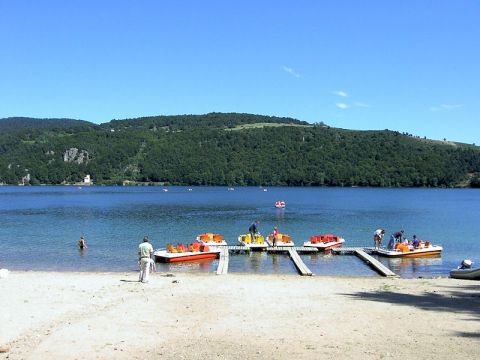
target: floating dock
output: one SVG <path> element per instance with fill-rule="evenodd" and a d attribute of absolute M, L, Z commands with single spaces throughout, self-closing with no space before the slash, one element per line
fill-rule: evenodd
<path fill-rule="evenodd" d="M 399 277 L 379 261 L 368 254 L 374 251 L 373 247 L 344 247 L 331 249 L 332 253 L 340 255 L 355 255 L 361 259 L 381 275 L 387 277 Z M 295 265 L 297 269 L 302 276 L 312 276 L 313 274 L 303 261 L 299 254 L 318 253 L 318 249 L 310 247 L 270 247 L 266 248 L 266 252 L 271 254 L 278 253 L 288 253 Z M 245 246 L 222 246 L 216 273 L 218 275 L 224 275 L 228 273 L 229 256 L 229 252 L 249 252 L 253 250 Z"/>
<path fill-rule="evenodd" d="M 247 247 L 248 246 L 238 245 L 228 245 L 223 247 L 227 249 L 227 250 L 235 252 L 243 252 L 241 251 L 247 252 L 251 251 L 251 248 Z"/>
<path fill-rule="evenodd" d="M 277 246 L 273 247 L 274 246 L 266 248 L 267 253 L 289 252 L 289 250 L 294 249 L 298 253 L 314 253 L 318 252 L 318 249 L 311 247 L 287 247 Z"/>

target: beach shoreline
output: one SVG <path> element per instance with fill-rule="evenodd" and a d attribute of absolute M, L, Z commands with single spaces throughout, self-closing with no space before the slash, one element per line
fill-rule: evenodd
<path fill-rule="evenodd" d="M 12 271 L 6 279 L 0 279 L 0 346 L 7 351 L 0 354 L 0 359 L 142 359 L 151 358 L 182 359 L 315 359 L 322 357 L 342 359 L 427 358 L 447 359 L 465 357 L 478 358 L 480 345 L 480 283 L 446 278 L 422 279 L 395 279 L 376 277 L 305 277 L 286 275 L 230 274 L 226 275 L 179 273 L 153 273 L 148 284 L 138 283 L 138 273 L 132 272 L 64 272 Z"/>

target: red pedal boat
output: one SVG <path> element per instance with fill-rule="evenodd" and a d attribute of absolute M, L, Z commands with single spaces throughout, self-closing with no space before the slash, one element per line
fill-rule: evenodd
<path fill-rule="evenodd" d="M 172 245 L 167 245 L 167 249 L 162 249 L 154 251 L 155 261 L 160 262 L 171 262 L 192 261 L 206 259 L 214 259 L 219 257 L 221 250 L 217 248 L 211 248 L 199 242 L 188 245 L 188 247 L 182 244 L 180 244 L 175 247 Z"/>
<path fill-rule="evenodd" d="M 305 247 L 314 247 L 321 251 L 328 251 L 334 248 L 341 247 L 345 240 L 341 237 L 336 235 L 328 234 L 318 235 L 311 236 L 309 241 L 303 243 Z"/>

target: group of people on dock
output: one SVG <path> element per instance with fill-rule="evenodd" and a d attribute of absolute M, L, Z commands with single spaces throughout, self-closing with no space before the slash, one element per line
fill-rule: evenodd
<path fill-rule="evenodd" d="M 408 240 L 405 235 L 403 229 L 391 234 L 387 247 L 388 250 L 394 250 L 397 244 L 402 244 L 407 245 L 415 249 L 419 247 L 422 241 L 418 239 L 414 234 L 412 240 Z M 385 229 L 377 229 L 374 233 L 373 237 L 375 250 L 381 248 L 383 239 L 385 234 Z"/>
<path fill-rule="evenodd" d="M 258 226 L 260 222 L 258 221 L 260 220 L 255 220 L 250 226 L 248 230 L 249 233 L 251 237 L 251 239 L 255 239 L 255 237 L 258 233 L 259 235 L 259 228 Z M 277 246 L 278 234 L 279 234 L 278 229 L 276 226 L 273 229 L 271 234 L 272 238 L 272 244 L 273 246 Z"/>

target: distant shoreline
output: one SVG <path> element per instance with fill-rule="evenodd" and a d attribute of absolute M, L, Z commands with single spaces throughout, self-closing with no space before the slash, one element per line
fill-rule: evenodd
<path fill-rule="evenodd" d="M 364 186 L 356 185 L 348 186 L 316 185 L 295 186 L 283 185 L 205 185 L 194 185 L 170 184 L 159 182 L 130 182 L 127 184 L 103 183 L 98 183 L 87 185 L 79 183 L 65 184 L 8 184 L 0 183 L 0 186 L 23 187 L 45 187 L 49 186 L 56 187 L 133 187 L 198 187 L 208 188 L 211 187 L 244 188 L 351 188 L 374 189 L 479 189 L 478 187 L 472 186 L 454 186 L 450 187 L 442 186 L 435 187 L 431 186 L 426 187 L 414 186 Z"/>

